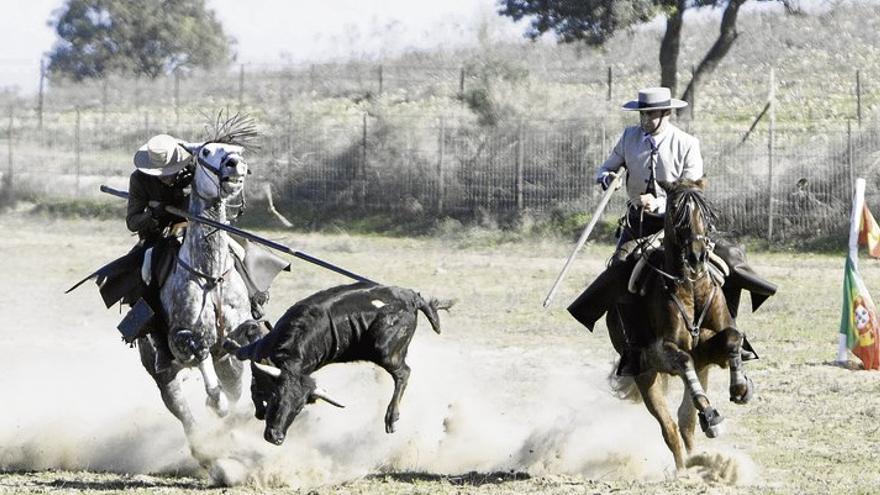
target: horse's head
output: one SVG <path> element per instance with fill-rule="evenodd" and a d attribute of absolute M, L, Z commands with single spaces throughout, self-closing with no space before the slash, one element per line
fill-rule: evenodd
<path fill-rule="evenodd" d="M 717 216 L 703 194 L 705 184 L 702 179 L 694 181 L 685 179 L 672 183 L 660 182 L 661 187 L 667 192 L 665 228 L 665 237 L 667 256 L 673 256 L 681 263 L 683 274 L 693 280 L 704 275 L 711 242 L 708 235 L 713 229 Z"/>
<path fill-rule="evenodd" d="M 195 159 L 195 168 L 193 182 L 193 194 L 210 203 L 215 204 L 223 202 L 240 194 L 244 186 L 245 177 L 249 172 L 248 165 L 242 156 L 244 147 L 238 145 L 214 142 L 210 142 L 194 147 L 193 152 Z"/>

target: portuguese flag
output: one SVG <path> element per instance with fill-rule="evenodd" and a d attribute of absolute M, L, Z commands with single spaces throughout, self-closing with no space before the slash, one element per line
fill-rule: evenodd
<path fill-rule="evenodd" d="M 840 332 L 846 339 L 846 345 L 863 363 L 865 370 L 880 370 L 880 320 L 878 320 L 876 307 L 852 259 L 848 255 L 846 263 L 843 290 L 843 302 Z"/>
<path fill-rule="evenodd" d="M 869 256 L 876 258 L 880 258 L 880 228 L 871 213 L 866 204 L 864 204 L 860 219 L 858 245 L 867 247 Z"/>

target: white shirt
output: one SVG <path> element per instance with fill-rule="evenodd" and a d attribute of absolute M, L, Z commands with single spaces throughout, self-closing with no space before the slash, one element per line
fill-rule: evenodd
<path fill-rule="evenodd" d="M 657 146 L 657 152 L 653 160 L 650 146 L 647 136 L 640 126 L 627 127 L 608 158 L 600 167 L 597 173 L 597 179 L 608 172 L 618 172 L 622 166 L 627 169 L 626 186 L 630 206 L 640 206 L 639 196 L 648 191 L 653 169 L 654 195 L 660 200 L 657 213 L 665 213 L 665 191 L 657 185 L 658 181 L 673 182 L 683 178 L 695 180 L 703 177 L 703 162 L 700 151 L 699 140 L 667 122 L 664 130 L 653 136 Z"/>

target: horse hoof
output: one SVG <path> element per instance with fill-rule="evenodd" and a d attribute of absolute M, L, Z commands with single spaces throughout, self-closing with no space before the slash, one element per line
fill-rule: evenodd
<path fill-rule="evenodd" d="M 754 385 L 752 380 L 746 376 L 744 376 L 746 382 L 744 391 L 742 385 L 732 385 L 730 388 L 730 401 L 740 405 L 748 403 L 752 399 L 754 390 Z"/>
<path fill-rule="evenodd" d="M 716 438 L 721 435 L 721 425 L 723 418 L 713 407 L 708 407 L 703 411 L 699 412 L 698 416 L 701 428 L 708 438 Z"/>

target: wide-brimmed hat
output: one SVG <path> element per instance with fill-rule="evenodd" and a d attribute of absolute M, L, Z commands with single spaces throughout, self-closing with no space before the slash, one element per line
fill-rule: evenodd
<path fill-rule="evenodd" d="M 649 111 L 682 108 L 688 106 L 687 102 L 678 99 L 672 98 L 669 88 L 663 87 L 656 87 L 652 88 L 647 88 L 639 90 L 637 100 L 630 101 L 623 105 L 623 110 L 632 111 Z"/>
<path fill-rule="evenodd" d="M 137 150 L 133 159 L 134 166 L 143 173 L 153 176 L 166 176 L 173 175 L 182 170 L 192 156 L 183 145 L 183 141 L 166 134 L 159 134 L 149 139 L 147 143 Z"/>

